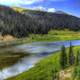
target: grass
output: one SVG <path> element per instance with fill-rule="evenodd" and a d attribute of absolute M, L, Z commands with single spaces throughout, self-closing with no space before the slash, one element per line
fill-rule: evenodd
<path fill-rule="evenodd" d="M 40 41 L 59 41 L 72 40 L 79 40 L 80 38 L 80 32 L 76 32 L 67 30 L 52 30 L 47 33 L 49 34 L 43 34 L 45 35 L 39 34 L 30 34 L 28 38 L 29 40 L 30 38 L 31 42 Z"/>
<path fill-rule="evenodd" d="M 31 34 L 27 37 L 25 38 L 21 38 L 11 41 L 7 42 L 3 42 L 1 47 L 8 46 L 13 46 L 21 44 L 29 43 L 36 42 L 42 42 L 40 41 L 44 42 L 43 41 L 49 42 L 50 40 L 50 42 L 59 41 L 72 40 L 80 40 L 80 32 L 78 32 L 70 31 L 66 29 L 64 30 L 51 30 L 47 33 L 49 34 L 43 34 L 45 35 L 41 34 Z"/>
<path fill-rule="evenodd" d="M 15 53 L 7 52 L 5 53 L 0 53 L 0 69 L 2 69 L 6 67 L 8 67 L 14 64 L 19 60 L 24 57 L 29 55 L 30 54 L 19 53 Z"/>
<path fill-rule="evenodd" d="M 36 66 L 30 69 L 30 70 L 23 73 L 17 76 L 7 79 L 8 80 L 52 80 L 52 76 L 53 76 L 52 70 L 56 69 L 55 68 L 59 71 L 61 71 L 61 69 L 59 63 L 59 59 L 60 51 L 58 52 L 56 52 L 47 57 L 46 57 L 40 61 L 40 62 L 35 65 Z M 79 50 L 80 48 L 80 46 L 76 46 L 78 47 L 74 47 L 74 52 L 76 57 L 77 50 Z M 67 49 L 67 53 L 69 50 L 70 49 Z M 70 80 L 72 79 L 67 79 Z"/>

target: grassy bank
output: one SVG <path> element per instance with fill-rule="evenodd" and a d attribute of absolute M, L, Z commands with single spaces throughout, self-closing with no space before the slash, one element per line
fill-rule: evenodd
<path fill-rule="evenodd" d="M 61 70 L 59 63 L 59 56 L 61 52 L 60 51 L 58 52 L 54 52 L 56 53 L 51 55 L 47 57 L 46 57 L 40 61 L 40 62 L 35 65 L 36 66 L 30 69 L 30 70 L 19 75 L 8 79 L 6 80 L 53 80 L 53 70 L 55 69 L 60 72 Z M 78 47 L 74 47 L 74 51 L 75 57 L 78 49 L 79 51 L 80 47 L 80 46 L 76 46 Z M 69 52 L 69 49 L 67 49 L 67 52 Z M 70 69 L 74 68 L 74 66 L 70 68 Z M 71 78 L 67 79 L 70 80 L 71 80 Z M 65 71 L 66 71 L 66 70 L 65 69 Z"/>
<path fill-rule="evenodd" d="M 52 30 L 47 33 L 49 34 L 43 34 L 45 35 L 41 34 L 30 34 L 28 37 L 24 38 L 17 39 L 12 41 L 0 43 L 1 48 L 2 46 L 5 47 L 3 46 L 8 46 L 9 45 L 10 46 L 22 44 L 34 42 L 48 41 L 53 41 L 51 42 L 55 41 L 59 41 L 72 40 L 80 40 L 80 32 L 76 32 L 67 30 Z"/>

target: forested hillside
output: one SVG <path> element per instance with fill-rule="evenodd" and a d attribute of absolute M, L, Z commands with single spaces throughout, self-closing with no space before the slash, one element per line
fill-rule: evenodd
<path fill-rule="evenodd" d="M 71 15 L 65 13 L 59 12 L 52 13 L 41 11 L 25 10 L 21 13 L 18 13 L 20 12 L 14 10 L 11 8 L 4 6 L 0 6 L 0 33 L 1 35 L 5 35 L 9 34 L 16 37 L 21 38 L 21 37 L 25 37 L 29 36 L 27 35 L 31 33 L 38 34 L 47 34 L 49 30 L 54 29 L 64 29 L 66 28 L 70 30 L 79 31 L 80 29 L 80 18 L 75 17 Z"/>

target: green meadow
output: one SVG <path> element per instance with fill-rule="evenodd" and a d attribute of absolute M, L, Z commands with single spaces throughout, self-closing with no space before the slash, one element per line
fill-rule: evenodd
<path fill-rule="evenodd" d="M 71 40 L 76 40 L 80 39 L 80 32 L 78 32 L 70 31 L 66 29 L 64 30 L 52 30 L 47 33 L 49 34 L 43 34 L 45 35 L 41 34 L 30 34 L 28 38 L 26 39 L 28 39 L 32 42 L 36 41 L 34 42 L 39 41 L 58 41 Z"/>
<path fill-rule="evenodd" d="M 13 46 L 27 43 L 38 42 L 42 42 L 40 41 L 45 42 L 50 42 L 59 41 L 72 40 L 80 40 L 80 32 L 77 31 L 77 32 L 67 30 L 67 29 L 63 30 L 51 30 L 47 33 L 49 34 L 29 34 L 29 36 L 25 38 L 19 38 L 13 41 L 4 43 L 5 44 L 2 46 L 8 45 L 10 46 L 15 45 Z"/>

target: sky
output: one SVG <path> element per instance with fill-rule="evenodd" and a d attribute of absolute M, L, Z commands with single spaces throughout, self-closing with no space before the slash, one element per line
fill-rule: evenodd
<path fill-rule="evenodd" d="M 80 17 L 80 0 L 0 0 L 0 4 L 2 5 L 11 6 L 12 8 L 12 6 L 16 7 L 20 7 L 34 9 L 38 9 L 50 12 L 55 12 L 56 10 L 63 11 L 70 14 L 74 15 L 78 17 Z"/>

